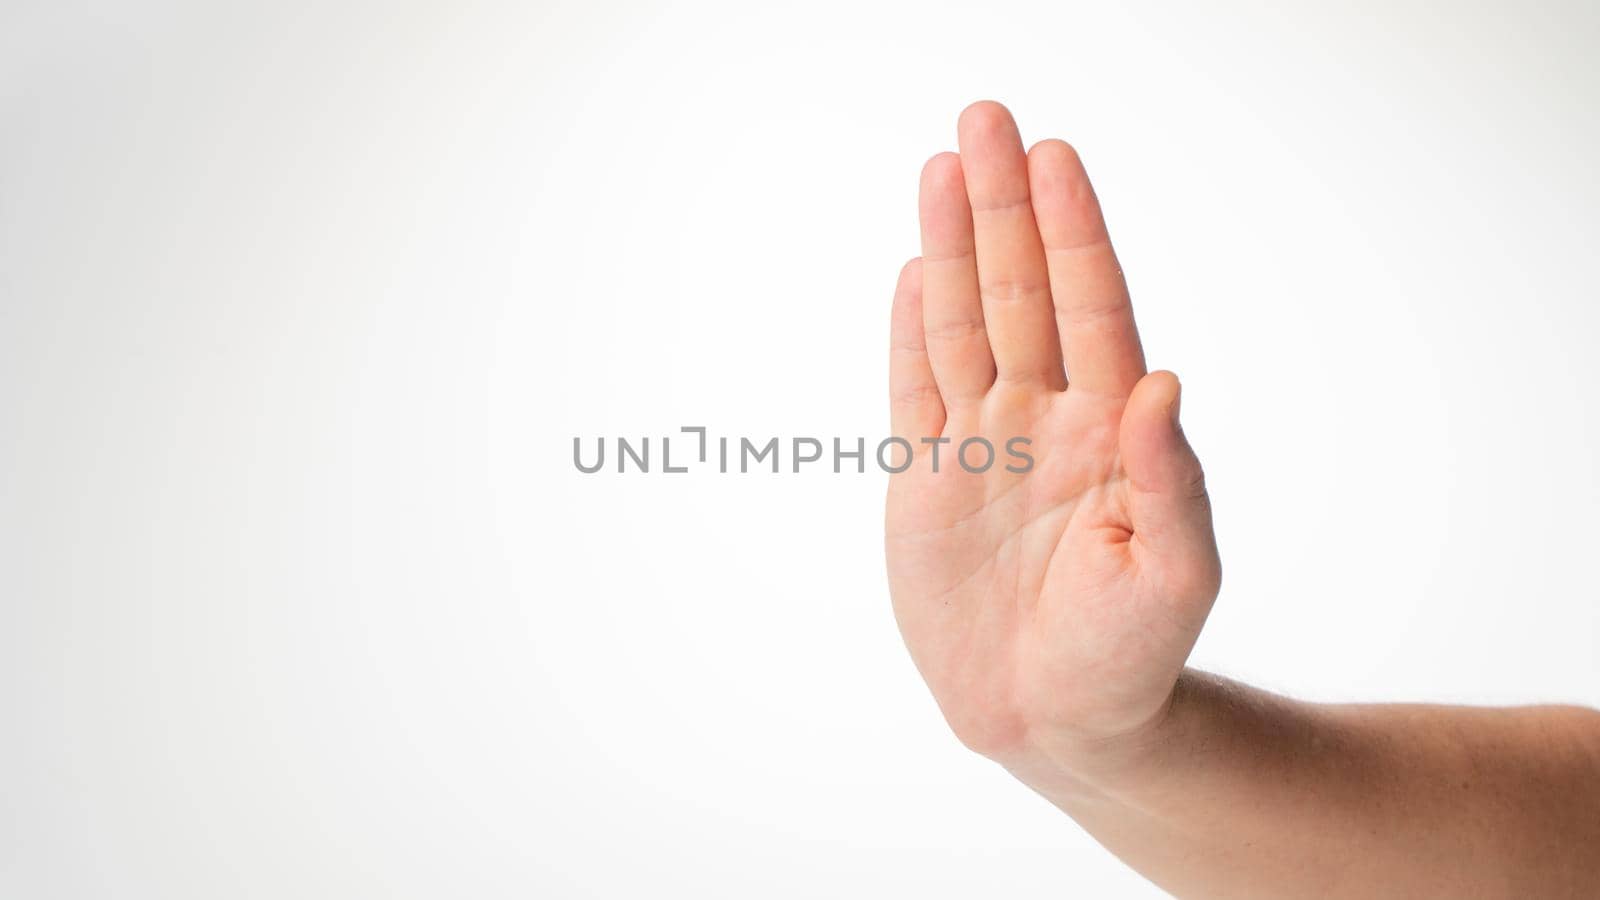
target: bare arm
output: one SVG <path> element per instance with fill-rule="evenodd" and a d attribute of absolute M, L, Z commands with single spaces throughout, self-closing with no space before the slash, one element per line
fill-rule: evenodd
<path fill-rule="evenodd" d="M 1121 742 L 1022 755 L 1010 761 L 1014 772 L 1071 816 L 1124 861 L 1179 897 L 1591 897 L 1600 885 L 1600 713 L 1574 707 L 1476 708 L 1417 705 L 1319 705 L 1299 703 L 1201 673 L 1187 672 L 1177 682 L 1170 711 L 1151 732 Z"/>
<path fill-rule="evenodd" d="M 1321 706 L 1297 703 L 1183 668 L 1221 586 L 1221 569 L 1202 469 L 1180 426 L 1180 386 L 1174 374 L 1147 369 L 1121 271 L 1093 190 L 1073 147 L 1047 140 L 1025 152 L 1010 114 L 996 103 L 968 107 L 957 126 L 960 152 L 935 155 L 924 167 L 919 194 L 923 255 L 904 267 L 895 295 L 890 372 L 892 428 L 918 451 L 908 467 L 890 478 L 885 546 L 895 615 L 913 659 L 957 737 L 1050 799 L 1131 866 L 1179 896 L 1559 897 L 1600 895 L 1600 714 L 1574 708 L 1478 709 L 1419 706 Z M 978 438 L 997 448 L 1025 438 L 1030 464 L 968 471 L 954 464 L 959 448 Z"/>

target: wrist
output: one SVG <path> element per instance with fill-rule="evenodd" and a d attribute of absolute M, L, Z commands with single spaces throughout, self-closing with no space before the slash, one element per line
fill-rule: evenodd
<path fill-rule="evenodd" d="M 1195 692 L 1191 681 L 1199 674 L 1184 670 L 1156 709 L 1133 726 L 1112 732 L 1086 733 L 1072 728 L 1040 727 L 1031 731 L 1028 740 L 1013 753 L 995 760 L 1032 789 L 1059 805 L 1082 801 L 1104 801 L 1126 796 L 1136 789 L 1150 785 L 1171 760 L 1173 748 L 1182 744 L 1186 721 L 1194 715 Z"/>

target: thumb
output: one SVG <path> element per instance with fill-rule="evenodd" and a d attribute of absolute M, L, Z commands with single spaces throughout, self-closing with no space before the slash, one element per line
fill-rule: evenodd
<path fill-rule="evenodd" d="M 1184 595 L 1206 594 L 1213 599 L 1220 583 L 1220 568 L 1212 525 L 1211 506 L 1205 487 L 1203 471 L 1179 424 L 1181 385 L 1173 372 L 1157 371 L 1144 376 L 1133 389 L 1122 416 L 1119 438 L 1121 460 L 1127 477 L 1129 511 L 1141 567 L 1166 589 Z"/>

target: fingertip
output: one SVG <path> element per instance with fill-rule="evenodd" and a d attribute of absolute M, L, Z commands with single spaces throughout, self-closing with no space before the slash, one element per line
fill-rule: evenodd
<path fill-rule="evenodd" d="M 990 134 L 1016 130 L 1015 120 L 1008 108 L 996 100 L 979 100 L 966 106 L 958 117 L 958 131 L 962 134 Z"/>
<path fill-rule="evenodd" d="M 1067 141 L 1057 138 L 1047 138 L 1037 142 L 1028 149 L 1029 158 L 1044 161 L 1058 161 L 1079 162 L 1080 158 L 1074 146 Z"/>
<path fill-rule="evenodd" d="M 958 153 L 951 151 L 942 151 L 930 157 L 924 164 L 921 171 L 921 182 L 924 187 L 946 187 L 961 182 L 961 161 Z"/>
<path fill-rule="evenodd" d="M 1015 121 L 1005 106 L 993 101 L 980 101 L 964 109 L 958 125 L 958 142 L 973 208 L 1000 208 L 1027 201 L 1029 188 L 1025 154 Z"/>
<path fill-rule="evenodd" d="M 1036 142 L 1027 152 L 1029 172 L 1036 191 L 1045 192 L 1077 191 L 1072 190 L 1081 184 L 1086 186 L 1088 182 L 1080 155 L 1073 145 L 1061 139 L 1050 138 Z"/>
<path fill-rule="evenodd" d="M 1135 387 L 1135 393 L 1143 392 L 1149 396 L 1149 400 L 1163 409 L 1174 407 L 1180 401 L 1182 385 L 1178 376 L 1170 370 L 1155 370 L 1144 376 Z"/>
<path fill-rule="evenodd" d="M 922 276 L 922 257 L 916 256 L 904 263 L 897 277 L 896 290 L 896 298 L 909 294 L 920 295 Z"/>
<path fill-rule="evenodd" d="M 1129 409 L 1138 409 L 1138 417 L 1147 420 L 1156 431 L 1174 431 L 1181 428 L 1179 423 L 1182 388 L 1181 382 L 1173 372 L 1166 370 L 1157 370 L 1146 375 L 1136 384 L 1129 398 Z"/>
<path fill-rule="evenodd" d="M 957 213 L 966 200 L 966 189 L 960 155 L 954 152 L 945 151 L 934 155 L 923 166 L 919 187 L 919 208 L 925 226 L 930 225 L 930 220 L 940 222 Z"/>
<path fill-rule="evenodd" d="M 1028 166 L 1032 191 L 1043 201 L 1065 202 L 1065 206 L 1060 206 L 1061 213 L 1076 221 L 1082 215 L 1068 213 L 1074 206 L 1083 206 L 1083 201 L 1093 198 L 1093 189 L 1077 149 L 1066 141 L 1052 138 L 1037 142 L 1028 151 Z"/>
<path fill-rule="evenodd" d="M 924 167 L 919 192 L 919 215 L 923 255 L 931 259 L 943 259 L 963 256 L 972 251 L 973 239 L 971 215 L 960 155 L 945 151 L 930 158 Z"/>
<path fill-rule="evenodd" d="M 1145 481 L 1153 460 L 1169 444 L 1176 425 L 1181 385 L 1176 375 L 1168 370 L 1157 370 L 1142 377 L 1135 385 L 1125 407 L 1121 428 L 1121 441 L 1124 457 L 1136 481 Z"/>

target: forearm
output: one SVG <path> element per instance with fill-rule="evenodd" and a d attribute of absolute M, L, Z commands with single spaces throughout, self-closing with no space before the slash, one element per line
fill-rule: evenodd
<path fill-rule="evenodd" d="M 1569 707 L 1490 709 L 1408 705 L 1331 706 L 1299 703 L 1201 673 L 1184 673 L 1167 714 L 1144 735 L 1091 747 L 1044 739 L 1033 752 L 1005 762 L 1017 775 L 1073 817 L 1106 846 L 1147 877 L 1179 896 L 1540 897 L 1590 896 L 1600 881 L 1600 713 Z"/>

